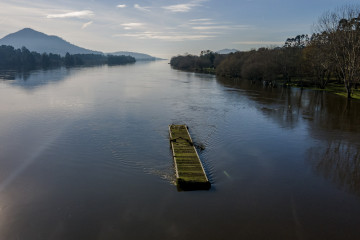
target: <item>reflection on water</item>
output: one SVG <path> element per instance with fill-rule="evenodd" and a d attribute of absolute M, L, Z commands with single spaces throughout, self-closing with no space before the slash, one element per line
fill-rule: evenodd
<path fill-rule="evenodd" d="M 229 79 L 219 78 L 218 81 L 225 86 L 242 90 L 240 93 L 245 95 L 259 104 L 258 107 L 264 114 L 277 122 L 280 126 L 293 128 L 300 124 L 302 120 L 306 120 L 309 127 L 314 128 L 309 132 L 320 131 L 331 131 L 336 130 L 355 133 L 360 131 L 360 126 L 359 122 L 360 116 L 360 102 L 357 100 L 348 101 L 346 98 L 331 94 L 321 91 L 305 90 L 297 88 L 271 88 L 245 81 Z"/>
<path fill-rule="evenodd" d="M 190 73 L 173 70 L 164 61 L 123 66 L 63 69 L 31 72 L 25 77 L 11 73 L 13 80 L 0 80 L 0 239 L 12 240 L 65 239 L 258 239 L 360 239 L 358 227 L 360 223 L 359 177 L 359 103 L 355 101 L 348 102 L 337 96 L 320 92 L 296 89 L 268 88 L 243 81 L 219 79 L 211 75 Z M 212 185 L 211 191 L 178 192 L 173 183 L 175 175 L 168 135 L 168 124 L 186 123 L 194 141 L 204 149 L 199 154 Z"/>
<path fill-rule="evenodd" d="M 12 71 L 0 70 L 0 81 L 7 81 L 7 83 L 16 86 L 26 89 L 30 90 L 38 87 L 62 81 L 69 75 L 71 69 L 63 67 L 59 68 L 45 70 L 41 70 L 23 71 L 22 72 L 16 71 Z"/>
<path fill-rule="evenodd" d="M 356 194 L 360 196 L 360 147 L 358 143 L 350 143 L 343 140 L 333 140 L 335 141 L 328 140 L 328 143 L 323 147 L 316 147 L 309 149 L 309 156 L 308 160 L 311 165 L 316 172 L 325 178 L 333 182 L 340 187 L 345 189 L 352 193 Z"/>
<path fill-rule="evenodd" d="M 248 81 L 244 81 L 229 79 L 218 79 L 221 83 L 228 87 L 240 89 L 242 94 L 247 96 L 258 104 L 257 107 L 266 116 L 277 123 L 282 127 L 291 128 L 295 128 L 305 122 L 310 135 L 317 139 L 321 140 L 322 143 L 308 149 L 308 159 L 305 161 L 312 166 L 316 173 L 355 194 L 360 194 L 360 146 L 359 142 L 360 126 L 360 102 L 356 100 L 349 101 L 345 98 L 327 93 L 322 91 L 312 91 L 294 88 L 271 88 L 257 85 Z"/>

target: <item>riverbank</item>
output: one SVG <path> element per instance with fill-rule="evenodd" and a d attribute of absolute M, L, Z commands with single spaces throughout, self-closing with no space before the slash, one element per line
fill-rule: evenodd
<path fill-rule="evenodd" d="M 333 82 L 328 83 L 324 89 L 318 87 L 314 84 L 309 81 L 304 80 L 306 81 L 301 82 L 299 81 L 294 81 L 291 83 L 285 84 L 288 86 L 314 90 L 319 91 L 323 91 L 331 93 L 347 98 L 347 93 L 343 83 Z M 360 100 L 360 89 L 353 89 L 352 95 L 352 99 L 355 99 Z"/>
<path fill-rule="evenodd" d="M 319 91 L 323 91 L 331 93 L 347 98 L 347 93 L 343 83 L 339 83 L 339 82 L 334 80 L 328 83 L 327 84 L 325 88 L 319 88 L 316 84 L 316 83 L 310 80 L 293 80 L 289 83 L 281 79 L 276 79 L 278 80 L 273 80 L 272 79 L 271 84 L 268 83 L 270 82 L 262 81 L 274 87 L 282 86 L 283 87 L 294 87 Z M 203 73 L 206 74 L 218 75 L 215 68 L 203 68 L 201 69 L 197 68 L 190 70 L 185 70 L 177 68 L 173 66 L 172 66 L 174 69 L 187 72 Z M 360 100 L 360 89 L 354 89 L 353 87 L 352 92 L 352 99 L 355 99 Z M 233 78 L 231 77 L 229 76 L 229 78 Z"/>
<path fill-rule="evenodd" d="M 359 93 L 356 88 L 360 83 L 356 76 L 340 76 L 339 73 L 343 72 L 343 66 L 338 66 L 334 61 L 332 67 L 319 65 L 319 62 L 327 62 L 323 59 L 319 59 L 315 63 L 309 55 L 312 50 L 312 46 L 306 47 L 304 45 L 294 46 L 287 44 L 280 48 L 260 48 L 256 50 L 226 54 L 220 54 L 210 51 L 202 51 L 199 56 L 189 54 L 172 57 L 170 63 L 173 68 L 193 72 L 208 73 L 226 77 L 244 79 L 260 83 L 265 82 L 265 84 L 270 86 L 280 81 L 282 86 L 292 85 L 298 80 L 301 87 L 319 88 L 322 90 L 329 91 L 348 98 L 354 98 L 359 99 Z M 336 83 L 332 86 L 328 85 L 330 83 Z M 354 69 L 351 71 L 358 71 Z M 300 79 L 307 79 L 302 81 Z"/>

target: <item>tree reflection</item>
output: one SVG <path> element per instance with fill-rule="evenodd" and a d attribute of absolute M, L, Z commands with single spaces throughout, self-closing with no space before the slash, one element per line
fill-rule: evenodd
<path fill-rule="evenodd" d="M 341 140 L 336 140 L 332 141 L 328 141 L 326 146 L 323 148 L 312 147 L 308 152 L 308 161 L 315 171 L 318 174 L 331 181 L 341 188 L 348 190 L 350 192 L 360 196 L 360 146 Z"/>
<path fill-rule="evenodd" d="M 313 139 L 319 140 L 323 147 L 313 147 L 308 150 L 308 155 L 307 160 L 314 169 L 316 173 L 333 182 L 342 188 L 346 189 L 353 193 L 360 195 L 360 145 L 359 141 L 360 125 L 360 101 L 356 100 L 349 100 L 343 97 L 321 91 L 308 90 L 304 90 L 296 88 L 269 88 L 265 86 L 257 84 L 253 84 L 249 81 L 218 78 L 218 81 L 225 86 L 231 88 L 240 89 L 239 95 L 245 96 L 252 101 L 260 112 L 283 128 L 293 128 L 304 125 L 309 136 Z"/>
<path fill-rule="evenodd" d="M 27 90 L 29 90 L 43 86 L 52 83 L 60 82 L 66 79 L 71 73 L 69 69 L 65 68 L 56 68 L 54 69 L 41 70 L 25 71 L 18 71 L 4 70 L 0 71 L 0 80 L 2 80 L 13 86 L 18 86 Z"/>
<path fill-rule="evenodd" d="M 320 132 L 338 130 L 344 132 L 360 132 L 360 127 L 359 123 L 360 119 L 360 102 L 355 100 L 350 101 L 345 98 L 335 95 L 319 91 L 311 91 L 311 95 L 308 96 L 308 103 L 304 107 L 304 116 L 306 116 L 311 120 L 311 124 L 309 124 L 310 129 L 310 134 L 315 134 Z"/>
<path fill-rule="evenodd" d="M 0 80 L 15 80 L 16 75 L 16 71 L 14 70 L 0 70 Z"/>
<path fill-rule="evenodd" d="M 266 116 L 273 120 L 282 127 L 289 128 L 295 128 L 301 121 L 305 121 L 309 127 L 311 135 L 323 135 L 322 133 L 335 130 L 355 133 L 360 131 L 360 102 L 357 100 L 349 100 L 343 97 L 321 91 L 305 90 L 298 88 L 285 88 L 281 87 L 275 88 L 270 88 L 259 84 L 255 84 L 250 81 L 222 78 L 217 77 L 218 81 L 225 86 L 231 88 L 244 90 L 238 93 L 246 96 L 256 104 L 258 109 Z"/>

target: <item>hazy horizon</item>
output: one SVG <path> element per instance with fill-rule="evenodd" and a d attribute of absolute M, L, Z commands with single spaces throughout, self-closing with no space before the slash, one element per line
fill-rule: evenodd
<path fill-rule="evenodd" d="M 275 0 L 270 2 L 265 0 L 245 0 L 233 1 L 229 0 L 221 1 L 208 0 L 168 1 L 163 0 L 153 1 L 142 0 L 134 1 L 126 0 L 86 1 L 82 0 L 74 2 L 66 0 L 59 3 L 51 3 L 41 0 L 36 0 L 29 2 L 21 0 L 12 1 L 6 0 L 1 4 L 0 13 L 0 38 L 27 27 L 46 34 L 58 36 L 71 43 L 84 48 L 104 52 L 129 51 L 149 54 L 153 56 L 165 58 L 184 53 L 199 54 L 201 50 L 209 49 L 215 51 L 227 48 L 232 48 L 244 51 L 263 46 L 282 45 L 287 37 L 293 37 L 299 34 L 311 34 L 311 27 L 324 12 L 346 4 L 354 4 L 358 1 L 350 0 L 320 0 L 313 2 L 309 0 L 301 1 L 295 1 Z"/>

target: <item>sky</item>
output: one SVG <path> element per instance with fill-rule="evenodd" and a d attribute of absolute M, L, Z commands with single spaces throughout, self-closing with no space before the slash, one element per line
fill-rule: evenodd
<path fill-rule="evenodd" d="M 104 52 L 131 51 L 145 53 L 158 57 L 169 58 L 176 55 L 185 53 L 198 54 L 203 50 L 210 50 L 215 51 L 226 48 L 233 48 L 243 51 L 261 47 L 281 46 L 287 38 L 302 34 L 311 34 L 313 25 L 324 12 L 333 10 L 346 4 L 357 4 L 360 0 L 151 0 L 63 0 L 59 1 L 45 0 L 0 0 L 0 38 L 27 27 L 31 28 L 49 35 L 56 35 L 74 44 L 85 48 Z"/>

